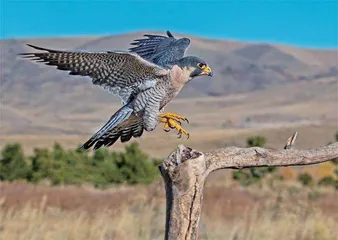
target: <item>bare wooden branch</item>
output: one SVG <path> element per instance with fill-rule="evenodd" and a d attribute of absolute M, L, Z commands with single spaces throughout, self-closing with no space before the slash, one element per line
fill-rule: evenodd
<path fill-rule="evenodd" d="M 169 156 L 160 166 L 160 170 L 165 183 L 166 195 L 167 203 L 165 239 L 179 239 L 190 240 L 198 238 L 198 229 L 203 199 L 203 189 L 206 178 L 212 172 L 224 168 L 239 169 L 253 167 L 276 166 L 290 166 L 316 164 L 324 162 L 338 157 L 338 142 L 332 144 L 321 148 L 306 150 L 293 150 L 291 149 L 295 142 L 298 133 L 289 138 L 284 150 L 265 149 L 257 147 L 247 148 L 230 147 L 206 153 L 202 153 L 181 145 L 174 151 Z"/>
<path fill-rule="evenodd" d="M 333 144 L 320 148 L 308 150 L 279 150 L 259 148 L 260 147 L 244 148 L 232 147 L 221 149 L 211 152 L 205 153 L 207 169 L 207 173 L 220 169 L 226 168 L 239 169 L 253 167 L 282 166 L 284 167 L 289 166 L 294 166 L 316 164 L 324 162 L 337 157 L 338 155 L 338 143 L 333 143 Z"/>
<path fill-rule="evenodd" d="M 286 146 L 285 144 L 284 149 L 289 149 L 293 148 L 298 134 L 298 132 L 295 132 L 287 141 Z"/>

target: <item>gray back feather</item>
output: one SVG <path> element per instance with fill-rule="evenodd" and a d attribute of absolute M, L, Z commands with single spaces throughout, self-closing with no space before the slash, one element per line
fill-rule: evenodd
<path fill-rule="evenodd" d="M 135 47 L 129 48 L 130 51 L 136 53 L 143 58 L 158 65 L 163 66 L 167 65 L 169 63 L 177 61 L 183 57 L 187 49 L 190 45 L 190 39 L 186 38 L 177 39 L 167 30 L 167 36 L 153 35 L 145 34 L 144 36 L 148 38 L 137 39 L 130 45 L 135 45 Z"/>

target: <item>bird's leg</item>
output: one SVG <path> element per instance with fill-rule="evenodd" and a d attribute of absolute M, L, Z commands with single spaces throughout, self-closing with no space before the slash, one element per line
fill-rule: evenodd
<path fill-rule="evenodd" d="M 189 123 L 189 122 L 185 117 L 172 113 L 166 113 L 162 114 L 159 114 L 159 121 L 163 123 L 164 123 L 164 125 L 163 130 L 167 132 L 171 130 L 169 128 L 178 130 L 179 139 L 184 133 L 189 139 L 189 134 L 181 125 L 180 119 L 181 120 L 183 120 Z"/>

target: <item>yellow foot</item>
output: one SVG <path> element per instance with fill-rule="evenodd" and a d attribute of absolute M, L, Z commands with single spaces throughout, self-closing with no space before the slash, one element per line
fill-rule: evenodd
<path fill-rule="evenodd" d="M 179 120 L 183 120 L 189 123 L 188 119 L 185 118 L 185 117 L 172 113 L 165 113 L 159 115 L 160 119 L 160 122 L 164 123 L 163 131 L 169 132 L 170 130 L 171 129 L 169 128 L 178 130 L 179 139 L 183 134 L 186 135 L 188 139 L 190 135 L 189 134 L 181 125 L 181 121 Z"/>
<path fill-rule="evenodd" d="M 188 123 L 189 123 L 188 119 L 182 116 L 172 113 L 168 112 L 169 113 L 164 113 L 159 115 L 160 118 L 172 119 L 180 123 L 180 120 L 183 120 L 187 122 Z"/>

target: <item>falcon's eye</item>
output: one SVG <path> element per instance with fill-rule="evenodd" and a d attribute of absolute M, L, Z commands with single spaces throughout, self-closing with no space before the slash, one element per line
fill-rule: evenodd
<path fill-rule="evenodd" d="M 202 63 L 198 63 L 197 66 L 201 69 L 205 68 L 206 65 Z"/>

